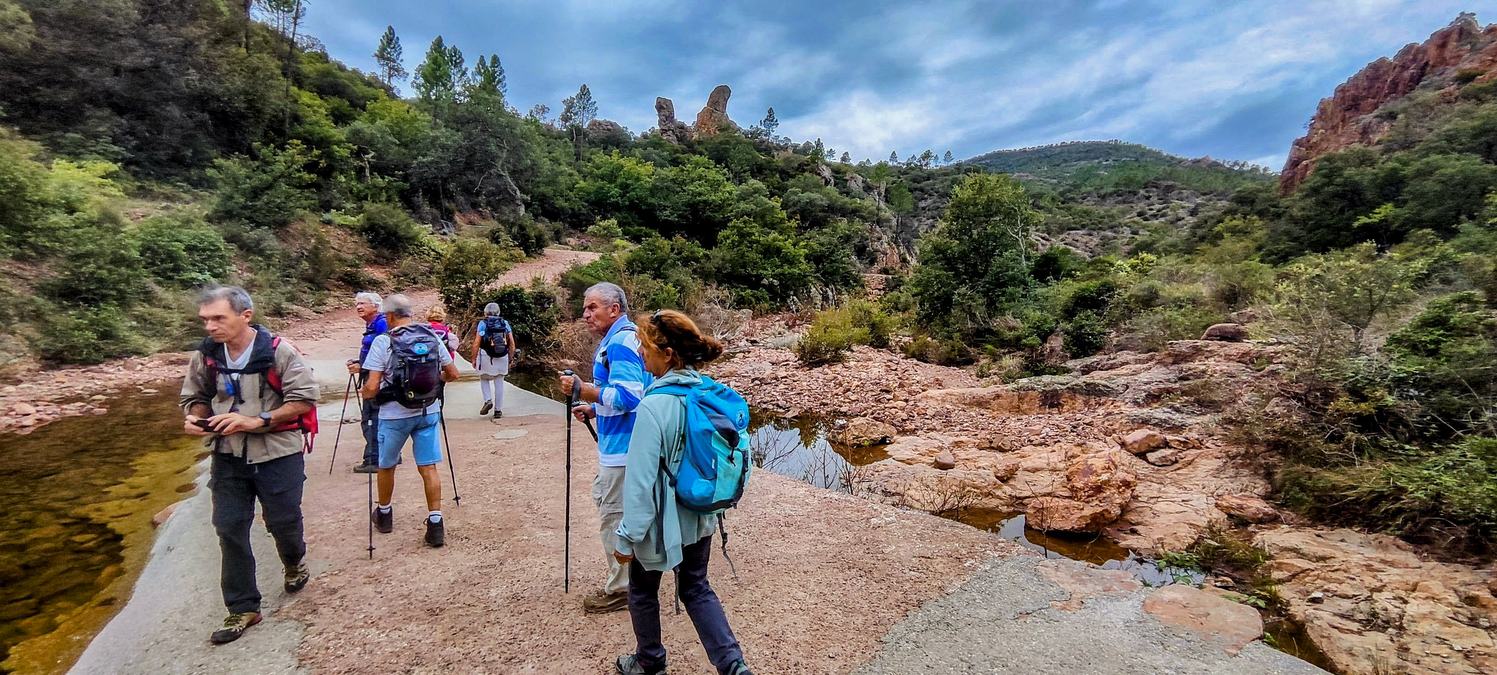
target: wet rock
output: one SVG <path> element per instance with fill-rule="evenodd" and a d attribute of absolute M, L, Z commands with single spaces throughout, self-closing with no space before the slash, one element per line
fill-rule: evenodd
<path fill-rule="evenodd" d="M 868 417 L 860 417 L 850 421 L 841 429 L 835 433 L 835 440 L 840 443 L 855 447 L 864 447 L 889 443 L 898 432 L 892 425 Z"/>
<path fill-rule="evenodd" d="M 1122 448 L 1133 455 L 1142 455 L 1165 446 L 1168 441 L 1164 435 L 1151 429 L 1138 429 L 1125 436 L 1121 442 Z"/>
<path fill-rule="evenodd" d="M 1248 338 L 1247 330 L 1243 325 L 1235 323 L 1222 323 L 1209 326 L 1202 336 L 1201 340 L 1211 340 L 1229 342 L 1242 342 Z"/>
<path fill-rule="evenodd" d="M 1256 524 L 1272 522 L 1279 519 L 1279 514 L 1275 508 L 1257 496 L 1237 494 L 1239 495 L 1222 495 L 1216 499 L 1215 506 L 1224 513 L 1233 518 L 1243 522 Z"/>
<path fill-rule="evenodd" d="M 1213 640 L 1222 645 L 1227 653 L 1234 655 L 1249 643 L 1263 635 L 1263 621 L 1255 609 L 1184 584 L 1173 584 L 1158 589 L 1144 599 L 1143 609 L 1166 625 L 1189 630 Z"/>
<path fill-rule="evenodd" d="M 1029 501 L 1025 507 L 1026 525 L 1034 529 L 1047 532 L 1094 533 L 1098 532 L 1117 519 L 1121 510 L 1108 504 L 1090 504 L 1063 497 L 1039 497 Z"/>
<path fill-rule="evenodd" d="M 949 451 L 942 451 L 936 455 L 932 461 L 932 465 L 936 468 L 942 470 L 950 470 L 956 468 L 956 462 L 953 454 Z"/>
<path fill-rule="evenodd" d="M 1145 461 L 1152 465 L 1162 467 L 1171 466 L 1177 463 L 1183 454 L 1182 450 L 1175 448 L 1166 448 L 1147 453 L 1144 457 Z"/>

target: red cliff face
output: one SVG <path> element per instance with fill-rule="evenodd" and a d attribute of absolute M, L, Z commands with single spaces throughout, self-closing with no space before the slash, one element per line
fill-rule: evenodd
<path fill-rule="evenodd" d="M 1480 73 L 1473 80 L 1479 82 L 1497 79 L 1497 23 L 1482 28 L 1473 14 L 1464 13 L 1448 26 L 1432 34 L 1424 44 L 1408 44 L 1391 59 L 1380 57 L 1335 89 L 1334 95 L 1321 101 L 1305 135 L 1294 142 L 1281 176 L 1281 190 L 1290 192 L 1307 177 L 1319 157 L 1352 145 L 1376 143 L 1387 132 L 1392 122 L 1373 115 L 1381 107 L 1408 94 L 1428 79 L 1443 83 L 1451 95 L 1459 80 L 1471 81 L 1470 72 Z"/>

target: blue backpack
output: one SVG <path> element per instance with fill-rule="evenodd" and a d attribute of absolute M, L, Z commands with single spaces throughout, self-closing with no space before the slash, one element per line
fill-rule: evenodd
<path fill-rule="evenodd" d="M 683 433 L 683 451 L 679 468 L 673 473 L 662 455 L 661 469 L 676 492 L 678 504 L 700 513 L 717 514 L 736 505 L 743 495 L 751 468 L 749 441 L 749 406 L 735 390 L 704 375 L 696 386 L 666 385 L 653 389 L 650 393 L 681 397 L 685 408 L 686 421 Z"/>

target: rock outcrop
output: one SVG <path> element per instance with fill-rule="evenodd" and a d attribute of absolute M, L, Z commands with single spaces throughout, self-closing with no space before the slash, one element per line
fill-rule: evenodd
<path fill-rule="evenodd" d="M 1407 543 L 1385 535 L 1367 535 L 1344 529 L 1320 531 L 1284 527 L 1263 532 L 1256 539 L 1273 557 L 1266 568 L 1289 612 L 1340 673 L 1403 672 L 1470 674 L 1497 672 L 1497 601 L 1490 584 L 1496 573 L 1459 565 L 1422 560 Z"/>
<path fill-rule="evenodd" d="M 1375 143 L 1391 130 L 1392 122 L 1375 114 L 1385 105 L 1409 94 L 1426 81 L 1436 81 L 1447 89 L 1465 82 L 1482 82 L 1497 78 L 1497 24 L 1481 27 L 1474 14 L 1464 13 L 1448 26 L 1435 32 L 1422 44 L 1410 43 L 1390 59 L 1380 57 L 1336 88 L 1334 95 L 1321 101 L 1305 135 L 1293 143 L 1280 179 L 1283 192 L 1290 192 L 1307 177 L 1320 157 L 1353 145 Z"/>
<path fill-rule="evenodd" d="M 655 104 L 657 115 L 657 131 L 661 137 L 671 142 L 680 143 L 689 139 L 690 131 L 686 124 L 676 119 L 673 101 L 669 98 L 657 97 Z"/>
<path fill-rule="evenodd" d="M 700 138 L 711 137 L 722 131 L 737 129 L 739 128 L 728 116 L 727 107 L 732 90 L 726 85 L 717 85 L 710 94 L 707 103 L 697 115 L 693 129 L 693 138 Z"/>
<path fill-rule="evenodd" d="M 1154 591 L 1143 601 L 1144 610 L 1166 625 L 1198 633 L 1220 644 L 1227 653 L 1235 655 L 1249 643 L 1263 635 L 1263 622 L 1258 612 L 1247 606 L 1185 584 L 1170 584 Z"/>

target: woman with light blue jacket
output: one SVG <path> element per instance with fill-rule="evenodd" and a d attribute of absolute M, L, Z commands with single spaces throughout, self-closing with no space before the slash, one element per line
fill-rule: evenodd
<path fill-rule="evenodd" d="M 674 472 L 678 471 L 684 448 L 685 410 L 681 397 L 650 392 L 665 385 L 693 386 L 701 381 L 695 368 L 718 358 L 724 348 L 719 340 L 703 334 L 689 317 L 672 309 L 655 312 L 648 320 L 637 322 L 642 355 L 646 368 L 655 378 L 638 407 L 627 458 L 623 493 L 624 510 L 615 557 L 630 568 L 628 604 L 637 644 L 637 653 L 618 657 L 617 672 L 626 675 L 652 675 L 666 672 L 666 654 L 661 638 L 658 591 L 663 573 L 674 568 L 678 572 L 677 589 L 712 664 L 722 675 L 751 675 L 719 600 L 706 578 L 717 515 L 696 512 L 678 504 L 673 486 L 662 476 L 661 459 Z"/>

